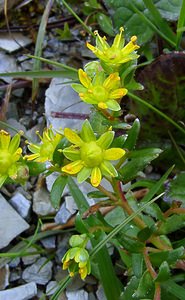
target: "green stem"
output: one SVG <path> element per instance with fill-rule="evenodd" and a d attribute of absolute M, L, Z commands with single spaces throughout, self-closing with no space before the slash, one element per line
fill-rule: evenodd
<path fill-rule="evenodd" d="M 172 119 L 158 109 L 146 101 L 139 97 L 129 92 L 128 93 L 127 95 L 135 100 L 140 103 L 149 108 L 153 111 L 159 115 L 164 119 L 168 121 L 170 123 L 180 131 L 184 134 L 185 134 L 185 129 L 184 129 L 180 126 Z"/>
<path fill-rule="evenodd" d="M 89 28 L 83 21 L 74 11 L 66 2 L 67 1 L 62 0 L 61 1 L 68 10 L 78 21 L 85 29 L 92 37 L 96 37 L 95 36 L 91 30 Z"/>

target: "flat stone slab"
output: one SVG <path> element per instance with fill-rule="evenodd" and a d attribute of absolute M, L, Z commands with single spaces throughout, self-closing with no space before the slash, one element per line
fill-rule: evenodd
<path fill-rule="evenodd" d="M 33 297 L 37 295 L 37 287 L 35 283 L 33 282 L 14 288 L 3 291 L 0 291 L 0 300 L 26 300 L 33 299 Z"/>
<path fill-rule="evenodd" d="M 1 249 L 5 247 L 17 236 L 29 228 L 29 224 L 20 216 L 6 200 L 0 193 L 0 241 L 0 249 Z"/>

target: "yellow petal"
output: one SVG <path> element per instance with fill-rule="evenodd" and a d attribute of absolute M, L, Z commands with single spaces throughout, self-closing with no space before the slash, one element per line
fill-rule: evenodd
<path fill-rule="evenodd" d="M 136 36 L 132 36 L 130 42 L 121 50 L 122 54 L 127 55 L 125 54 L 129 54 L 134 51 L 140 48 L 141 47 L 136 44 L 137 38 Z"/>
<path fill-rule="evenodd" d="M 107 150 L 105 150 L 104 159 L 107 160 L 117 160 L 121 158 L 121 157 L 125 155 L 126 151 L 120 148 L 111 148 Z"/>
<path fill-rule="evenodd" d="M 76 133 L 72 130 L 69 128 L 65 128 L 64 130 L 64 134 L 67 139 L 72 143 L 79 146 L 79 144 L 80 146 L 83 142 L 80 137 L 79 137 L 77 133 Z"/>
<path fill-rule="evenodd" d="M 117 72 L 110 74 L 106 80 L 104 81 L 103 86 L 104 87 L 108 90 L 111 90 L 119 87 L 120 85 L 120 80 L 119 73 Z"/>
<path fill-rule="evenodd" d="M 103 109 L 107 109 L 109 107 L 105 104 L 107 103 L 101 102 L 99 102 L 98 105 L 99 108 Z"/>
<path fill-rule="evenodd" d="M 124 29 L 123 27 L 120 27 L 120 33 L 115 36 L 114 41 L 112 45 L 113 48 L 121 49 L 123 47 L 124 43 L 123 33 Z"/>
<path fill-rule="evenodd" d="M 100 169 L 98 167 L 94 167 L 91 174 L 91 182 L 92 186 L 96 187 L 100 184 L 102 177 L 102 175 Z"/>
<path fill-rule="evenodd" d="M 89 43 L 87 41 L 86 45 L 88 49 L 89 48 L 93 53 L 96 52 L 96 47 L 95 47 Z"/>
<path fill-rule="evenodd" d="M 86 89 L 87 87 L 88 89 L 91 84 L 91 80 L 88 76 L 86 72 L 85 72 L 81 69 L 80 68 L 78 73 L 80 81 L 84 87 L 85 85 Z"/>
<path fill-rule="evenodd" d="M 84 166 L 81 160 L 79 160 L 68 164 L 62 168 L 62 171 L 69 174 L 74 175 L 72 174 L 77 174 Z"/>
<path fill-rule="evenodd" d="M 8 149 L 10 142 L 10 140 L 11 138 L 9 133 L 3 130 L 1 130 L 0 133 L 0 145 L 1 149 Z"/>
<path fill-rule="evenodd" d="M 127 94 L 128 90 L 124 88 L 119 88 L 121 89 L 117 89 L 111 92 L 109 95 L 111 99 L 119 99 Z"/>

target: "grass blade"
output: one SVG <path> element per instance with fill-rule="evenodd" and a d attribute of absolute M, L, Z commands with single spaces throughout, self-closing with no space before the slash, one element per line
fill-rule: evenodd
<path fill-rule="evenodd" d="M 130 3 L 130 8 L 139 15 L 140 15 L 144 22 L 148 24 L 148 26 L 151 26 L 149 27 L 165 40 L 173 47 L 177 46 L 176 45 L 176 43 L 167 36 L 154 25 L 142 12 L 138 9 L 137 8 L 134 4 Z"/>
<path fill-rule="evenodd" d="M 127 218 L 121 223 L 117 226 L 99 243 L 94 247 L 90 254 L 91 259 L 103 246 L 104 246 L 125 226 L 131 221 L 140 213 L 146 208 L 149 206 L 163 195 L 165 193 L 162 193 L 150 201 L 146 203 L 131 215 Z"/>
<path fill-rule="evenodd" d="M 158 10 L 155 6 L 153 1 L 149 0 L 143 0 L 143 1 L 151 14 L 152 18 L 153 16 L 153 21 L 157 27 L 161 29 L 161 30 L 168 38 L 174 42 L 175 42 L 176 38 L 175 35 L 171 29 L 168 24 L 161 16 Z"/>
<path fill-rule="evenodd" d="M 38 71 L 32 71 L 14 72 L 4 73 L 0 73 L 0 76 L 7 77 L 22 78 L 20 77 L 40 78 L 49 78 L 58 77 L 60 78 L 65 77 L 70 78 L 74 80 L 78 80 L 78 77 L 76 72 L 67 70 L 52 70 L 54 71 L 48 70 L 40 70 Z M 27 78 L 23 78 L 25 79 Z"/>
<path fill-rule="evenodd" d="M 185 23 L 185 0 L 183 0 L 180 12 L 179 19 L 178 18 L 177 28 L 176 33 L 177 31 L 176 40 L 176 50 L 180 49 L 179 48 L 180 43 L 182 36 L 183 31 L 181 30 L 183 27 Z"/>
<path fill-rule="evenodd" d="M 181 300 L 185 300 L 185 289 L 181 286 L 177 284 L 172 280 L 169 280 L 162 285 L 167 292 L 168 290 L 168 292 L 176 297 Z"/>
<path fill-rule="evenodd" d="M 26 55 L 30 58 L 31 58 L 42 61 L 43 62 L 56 66 L 60 68 L 62 68 L 66 70 L 72 71 L 78 73 L 78 70 L 72 67 L 70 67 L 64 64 L 51 60 L 36 56 L 32 55 Z"/>
<path fill-rule="evenodd" d="M 82 214 L 89 208 L 89 205 L 86 199 L 81 191 L 78 187 L 77 185 L 72 178 L 72 177 L 69 176 L 68 179 L 68 185 L 70 192 L 73 197 L 76 204 L 81 215 Z"/>
<path fill-rule="evenodd" d="M 35 56 L 39 56 L 40 58 L 42 51 L 42 47 L 46 29 L 48 19 L 51 8 L 53 4 L 54 0 L 49 0 L 44 11 L 39 28 L 36 44 L 35 49 Z M 39 82 L 37 78 L 34 78 L 32 84 L 32 100 L 34 101 L 38 90 Z M 33 71 L 36 71 L 40 69 L 41 65 L 41 61 L 37 60 L 35 60 L 33 66 Z"/>
<path fill-rule="evenodd" d="M 68 10 L 77 20 L 84 28 L 91 36 L 95 37 L 93 33 L 90 29 L 83 21 L 74 11 L 66 2 L 67 1 L 61 0 L 58 1 L 61 2 Z"/>
<path fill-rule="evenodd" d="M 164 119 L 166 120 L 173 125 L 180 131 L 184 134 L 185 134 L 185 129 L 181 127 L 181 126 L 168 116 L 158 109 L 152 105 L 141 98 L 129 92 L 126 94 L 137 102 L 142 104 L 146 106 L 159 115 Z"/>

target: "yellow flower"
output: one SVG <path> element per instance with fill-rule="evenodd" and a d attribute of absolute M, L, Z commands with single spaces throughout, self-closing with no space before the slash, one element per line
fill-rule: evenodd
<path fill-rule="evenodd" d="M 87 42 L 87 46 L 100 60 L 102 64 L 102 62 L 111 67 L 114 71 L 118 71 L 120 66 L 128 61 L 137 59 L 139 57 L 135 52 L 135 50 L 139 49 L 139 46 L 136 44 L 137 38 L 136 36 L 132 36 L 130 41 L 126 46 L 125 44 L 125 40 L 123 34 L 124 30 L 122 26 L 120 29 L 120 33 L 115 36 L 112 46 L 109 45 L 106 41 L 106 37 L 102 37 L 98 34 L 98 30 L 94 32 L 96 36 L 96 46 L 94 46 Z"/>
<path fill-rule="evenodd" d="M 38 132 L 37 133 L 39 136 L 41 140 L 41 143 L 39 144 L 35 144 L 27 142 L 28 144 L 28 149 L 34 154 L 26 155 L 23 157 L 29 161 L 33 160 L 39 162 L 41 162 L 52 161 L 53 157 L 53 154 L 58 144 L 62 138 L 63 137 L 62 134 L 58 133 L 54 133 L 53 129 L 51 127 L 46 129 L 45 129 L 43 133 L 43 137 L 40 136 Z"/>
<path fill-rule="evenodd" d="M 87 275 L 90 274 L 91 270 L 90 260 L 88 250 L 84 249 L 88 241 L 86 234 L 81 234 L 83 235 L 73 235 L 70 239 L 69 243 L 72 248 L 67 251 L 62 260 L 63 266 L 63 270 L 68 269 L 70 276 L 73 277 L 77 271 L 80 275 L 82 280 L 84 280 Z"/>
<path fill-rule="evenodd" d="M 102 176 L 108 176 L 115 177 L 118 175 L 115 168 L 110 161 L 119 159 L 125 154 L 125 150 L 118 148 L 112 148 L 108 149 L 113 140 L 114 136 L 114 131 L 109 131 L 100 136 L 97 140 L 88 119 L 83 123 L 81 131 L 79 135 L 67 127 L 64 131 L 64 135 L 73 145 L 63 150 L 65 157 L 74 162 L 72 162 L 66 165 L 62 168 L 62 171 L 72 175 L 78 173 L 77 178 L 78 182 L 81 183 L 90 177 L 91 183 L 95 188 L 101 183 Z"/>
<path fill-rule="evenodd" d="M 1 129 L 0 134 L 0 188 L 8 177 L 9 177 L 13 179 L 16 179 L 18 166 L 17 162 L 20 158 L 21 156 L 22 150 L 19 146 L 20 142 L 20 134 L 16 134 L 11 140 L 11 138 L 9 133 Z"/>
<path fill-rule="evenodd" d="M 100 72 L 95 75 L 93 79 L 92 79 L 81 69 L 79 69 L 79 77 L 81 84 L 72 84 L 73 89 L 78 92 L 80 97 L 83 101 L 87 103 L 96 105 L 100 108 L 103 109 L 107 109 L 107 108 L 113 111 L 118 111 L 121 109 L 119 104 L 117 101 L 121 99 L 127 93 L 127 89 L 119 87 L 121 86 L 120 79 L 118 72 L 110 74 L 106 79 L 104 72 Z"/>

